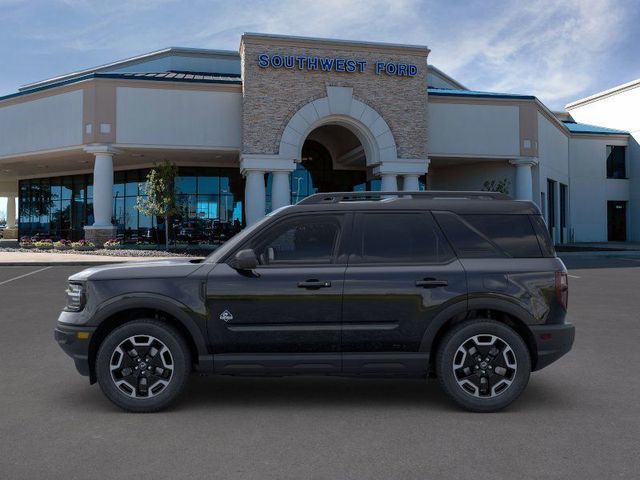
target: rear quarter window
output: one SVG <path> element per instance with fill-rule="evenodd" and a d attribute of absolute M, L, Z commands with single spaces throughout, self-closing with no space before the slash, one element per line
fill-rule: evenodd
<path fill-rule="evenodd" d="M 459 256 L 463 258 L 490 258 L 494 257 L 535 258 L 543 256 L 536 231 L 528 215 L 471 214 L 457 215 L 447 212 L 443 212 L 435 215 L 449 240 L 454 246 Z"/>

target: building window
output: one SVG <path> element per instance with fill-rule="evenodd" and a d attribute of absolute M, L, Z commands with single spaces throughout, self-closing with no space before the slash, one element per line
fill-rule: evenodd
<path fill-rule="evenodd" d="M 552 238 L 554 238 L 553 231 L 556 225 L 556 181 L 547 178 L 547 222 L 550 234 Z"/>
<path fill-rule="evenodd" d="M 626 179 L 626 146 L 615 146 L 609 145 L 606 147 L 607 157 L 607 178 L 616 179 Z"/>
<path fill-rule="evenodd" d="M 242 228 L 243 212 L 244 182 L 238 170 L 230 168 L 189 168 L 179 167 L 177 181 L 178 203 L 182 213 L 172 219 L 172 238 L 185 243 L 219 243 L 229 238 Z M 22 180 L 19 185 L 19 236 L 77 240 L 84 237 L 84 225 L 93 225 L 93 175 L 75 175 L 42 179 Z M 149 170 L 115 171 L 112 200 L 112 218 L 118 237 L 128 243 L 144 242 L 164 243 L 164 225 L 158 223 L 164 219 L 147 216 L 136 209 L 137 197 L 143 194 L 143 187 Z"/>

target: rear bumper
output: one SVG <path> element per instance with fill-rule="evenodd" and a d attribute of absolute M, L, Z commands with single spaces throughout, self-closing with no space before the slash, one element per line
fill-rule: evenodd
<path fill-rule="evenodd" d="M 554 362 L 570 351 L 573 345 L 575 337 L 575 327 L 570 323 L 556 325 L 549 325 L 529 326 L 532 332 L 536 343 L 537 351 L 537 360 L 534 366 L 533 370 L 539 370 Z"/>
<path fill-rule="evenodd" d="M 89 353 L 89 348 L 90 340 L 95 330 L 93 327 L 76 326 L 58 323 L 54 331 L 54 338 L 64 352 L 72 358 L 79 373 L 84 376 L 90 376 Z"/>

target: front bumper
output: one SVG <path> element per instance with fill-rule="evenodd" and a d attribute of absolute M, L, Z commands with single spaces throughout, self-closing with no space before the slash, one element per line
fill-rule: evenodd
<path fill-rule="evenodd" d="M 69 355 L 74 361 L 76 368 L 81 375 L 90 377 L 89 350 L 90 341 L 95 331 L 95 327 L 78 326 L 66 324 L 58 322 L 54 332 L 54 337 L 57 342 L 65 353 Z"/>
<path fill-rule="evenodd" d="M 537 358 L 533 370 L 539 370 L 554 362 L 570 351 L 573 345 L 575 337 L 575 327 L 570 323 L 555 325 L 547 325 L 529 326 L 532 332 L 536 343 L 537 351 Z"/>

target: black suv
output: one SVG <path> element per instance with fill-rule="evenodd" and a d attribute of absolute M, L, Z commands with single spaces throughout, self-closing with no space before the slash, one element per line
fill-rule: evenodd
<path fill-rule="evenodd" d="M 542 369 L 569 351 L 574 341 L 574 326 L 565 322 L 568 292 L 566 268 L 555 253 L 543 219 L 534 203 L 512 200 L 503 194 L 480 192 L 426 192 L 334 193 L 313 195 L 293 206 L 281 208 L 237 235 L 204 260 L 183 259 L 90 268 L 68 278 L 67 305 L 58 320 L 54 338 L 75 362 L 80 373 L 99 383 L 106 397 L 125 410 L 140 412 L 160 410 L 180 394 L 191 371 L 229 375 L 276 376 L 296 374 L 437 378 L 446 393 L 462 407 L 475 411 L 495 411 L 508 405 L 524 391 L 531 371 Z"/>

